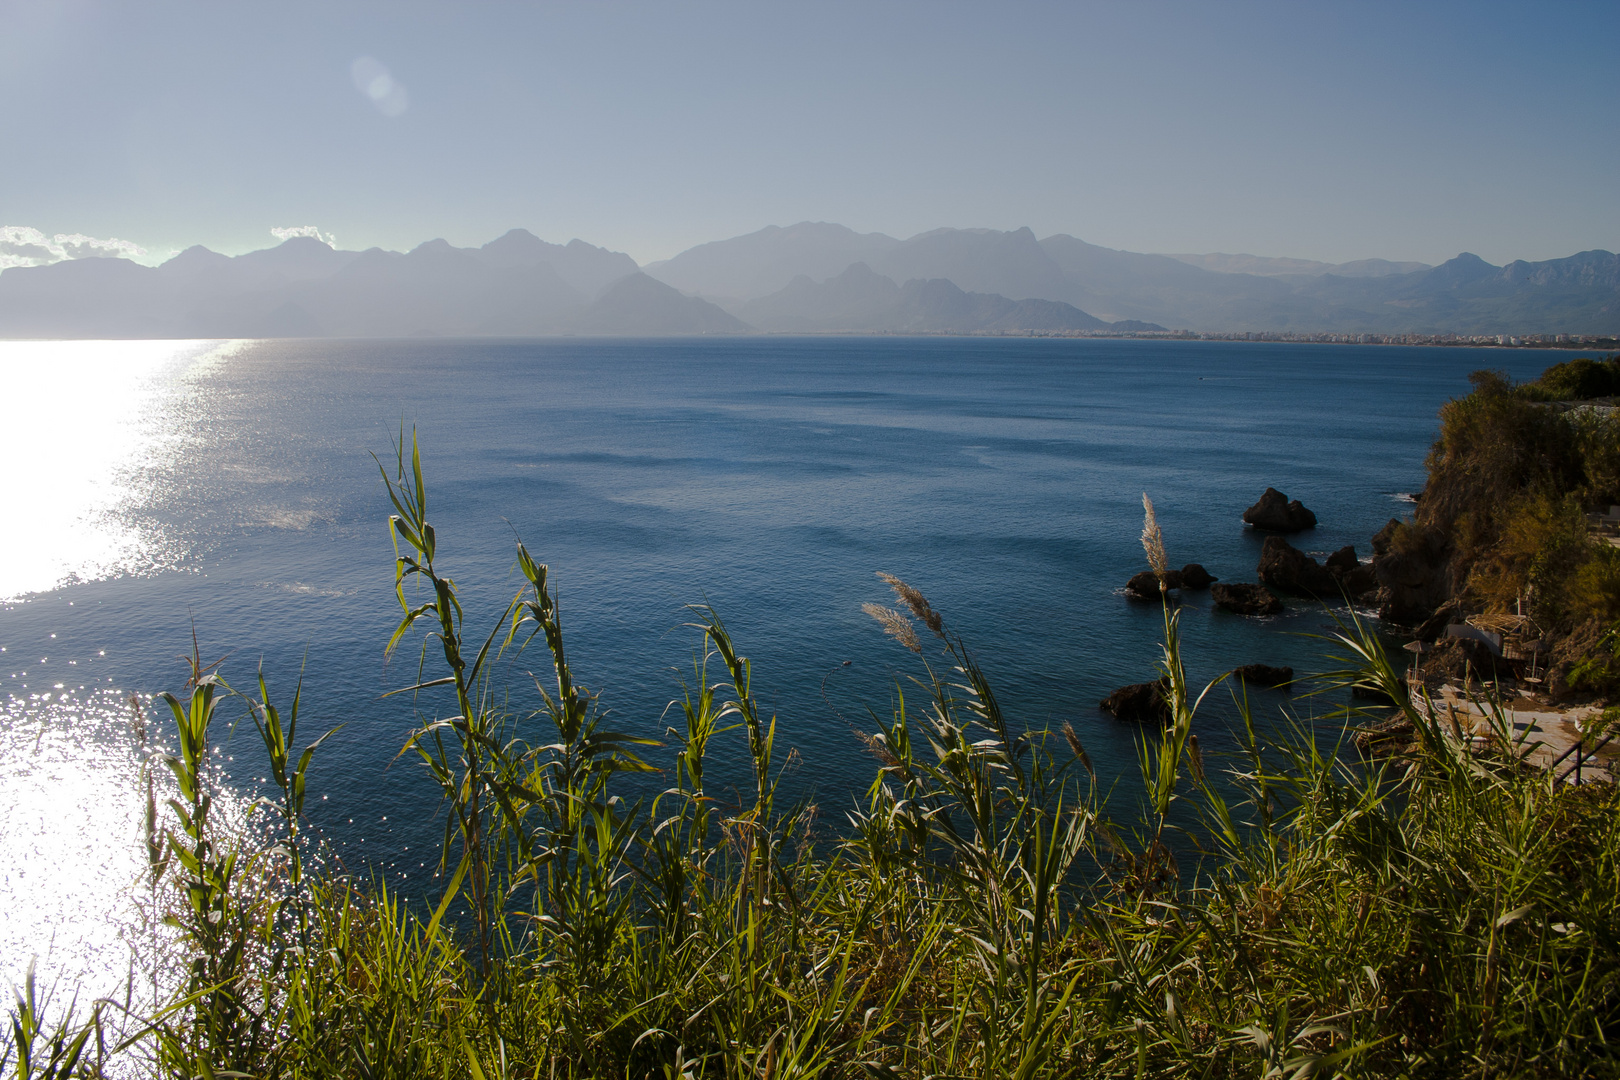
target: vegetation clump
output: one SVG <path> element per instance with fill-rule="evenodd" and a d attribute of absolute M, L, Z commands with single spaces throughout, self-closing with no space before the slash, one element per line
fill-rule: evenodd
<path fill-rule="evenodd" d="M 875 761 L 870 789 L 835 833 L 818 830 L 813 806 L 782 798 L 778 726 L 753 689 L 753 671 L 712 609 L 693 609 L 699 651 L 665 748 L 608 728 L 594 696 L 574 677 L 547 568 L 517 547 L 524 590 L 476 632 L 442 563 L 417 455 L 402 448 L 390 485 L 401 618 L 391 649 L 424 627 L 421 676 L 409 687 L 422 716 L 407 745 L 441 787 L 446 826 L 436 893 L 420 911 L 389 888 L 315 870 L 300 823 L 309 750 L 294 758 L 299 695 L 283 717 L 262 680 L 248 701 L 284 797 L 272 806 L 273 846 L 233 843 L 212 823 L 206 745 L 226 688 L 198 665 L 186 695 L 168 700 L 181 736 L 170 825 L 154 824 L 153 869 L 173 885 L 171 918 L 191 961 L 178 996 L 124 1047 L 162 1077 L 827 1077 L 1376 1077 L 1620 1075 L 1620 800 L 1610 785 L 1571 787 L 1523 769 L 1511 727 L 1501 720 L 1484 748 L 1412 705 L 1375 636 L 1352 624 L 1336 639 L 1351 661 L 1334 682 L 1377 688 L 1398 704 L 1376 714 L 1411 726 L 1412 755 L 1369 765 L 1323 747 L 1305 721 L 1264 738 L 1240 696 L 1241 757 L 1206 761 L 1196 736 L 1205 689 L 1190 686 L 1181 659 L 1179 609 L 1165 603 L 1161 679 L 1168 720 L 1139 735 L 1140 784 L 1107 798 L 1077 732 L 1027 729 L 1008 716 L 962 638 L 918 589 L 886 575 L 894 600 L 867 609 L 909 655 L 916 674 L 862 736 Z M 523 709 L 492 673 L 535 641 L 545 651 L 532 709 Z M 739 745 L 749 768 L 742 791 L 723 790 L 708 765 L 721 742 Z M 103 1044 L 62 1029 L 74 1061 L 56 1075 L 97 1075 Z M 11 1060 L 44 1061 L 28 1025 L 15 1027 Z M 1143 539 L 1155 574 L 1166 569 L 1150 503 Z M 1332 716 L 1336 731 L 1363 711 Z"/>
<path fill-rule="evenodd" d="M 1620 662 L 1614 662 L 1611 630 L 1620 625 L 1620 552 L 1603 533 L 1603 517 L 1620 499 L 1620 421 L 1605 408 L 1557 408 L 1547 402 L 1586 399 L 1620 391 L 1620 358 L 1598 361 L 1582 358 L 1549 368 L 1538 381 L 1517 386 L 1499 372 L 1481 371 L 1471 376 L 1472 392 L 1442 407 L 1440 434 L 1428 458 L 1429 478 L 1413 520 L 1396 528 L 1388 540 L 1391 559 L 1420 570 L 1413 580 L 1428 579 L 1427 601 L 1451 603 L 1454 614 L 1525 617 L 1553 659 L 1555 689 L 1610 693 L 1620 690 Z"/>
<path fill-rule="evenodd" d="M 1582 357 L 1550 367 L 1536 380 L 1523 386 L 1522 393 L 1531 400 L 1552 402 L 1588 400 L 1620 395 L 1620 355 L 1612 355 L 1601 360 Z"/>

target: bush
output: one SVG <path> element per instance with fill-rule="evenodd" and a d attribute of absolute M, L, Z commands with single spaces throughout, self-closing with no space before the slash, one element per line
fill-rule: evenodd
<path fill-rule="evenodd" d="M 1620 357 L 1611 356 L 1602 361 L 1581 357 L 1549 367 L 1536 381 L 1525 386 L 1526 395 L 1541 401 L 1570 401 L 1587 400 L 1620 394 Z"/>

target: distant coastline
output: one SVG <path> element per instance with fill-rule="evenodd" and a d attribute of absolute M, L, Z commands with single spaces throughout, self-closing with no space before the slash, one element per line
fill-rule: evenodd
<path fill-rule="evenodd" d="M 1578 335 L 1540 335 L 1358 334 L 1292 332 L 1202 332 L 1187 330 L 1163 331 L 1013 331 L 884 333 L 867 331 L 844 331 L 841 336 L 1045 337 L 1062 338 L 1139 339 L 1161 341 L 1211 341 L 1310 344 L 1387 345 L 1399 346 L 1620 351 L 1620 336 Z"/>
<path fill-rule="evenodd" d="M 1159 341 L 1210 341 L 1307 344 L 1386 345 L 1400 346 L 1620 351 L 1620 337 L 1589 335 L 1546 335 L 1356 334 L 1288 332 L 1202 332 L 1187 330 L 1143 331 L 1077 330 L 909 331 L 851 330 L 847 331 L 745 332 L 732 335 L 779 337 L 806 336 L 889 337 L 969 337 L 1095 339 L 1137 339 Z"/>

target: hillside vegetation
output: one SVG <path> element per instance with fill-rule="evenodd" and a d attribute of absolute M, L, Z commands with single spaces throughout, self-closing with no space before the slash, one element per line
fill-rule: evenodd
<path fill-rule="evenodd" d="M 1412 525 L 1396 532 L 1394 548 L 1442 550 L 1436 566 L 1456 614 L 1526 614 L 1544 642 L 1551 643 L 1557 690 L 1611 693 L 1620 688 L 1620 664 L 1614 661 L 1620 615 L 1620 550 L 1592 531 L 1588 517 L 1620 502 L 1620 422 L 1600 400 L 1620 392 L 1620 359 L 1578 359 L 1551 367 L 1535 382 L 1516 386 L 1499 372 L 1475 372 L 1472 392 L 1442 407 L 1440 433 L 1428 460 L 1429 478 Z"/>
<path fill-rule="evenodd" d="M 887 715 L 869 716 L 872 785 L 848 811 L 786 801 L 777 788 L 793 729 L 765 712 L 750 668 L 713 610 L 693 609 L 698 656 L 663 746 L 613 730 L 571 667 L 547 569 L 517 547 L 524 587 L 503 612 L 465 616 L 428 515 L 420 461 L 402 451 L 390 483 L 402 619 L 389 647 L 421 643 L 417 729 L 406 744 L 439 786 L 445 833 L 439 872 L 421 908 L 380 884 L 322 869 L 304 824 L 305 774 L 319 741 L 300 754 L 299 693 L 278 709 L 264 681 L 237 695 L 198 662 L 184 694 L 166 699 L 175 727 L 173 801 L 151 818 L 147 838 L 152 893 L 176 934 L 183 982 L 171 1004 L 117 1047 L 110 1005 L 57 1030 L 43 1027 L 31 990 L 17 1005 L 5 1057 L 24 1077 L 95 1075 L 107 1053 L 133 1054 L 141 1073 L 169 1077 L 629 1077 L 690 1078 L 1620 1076 L 1620 801 L 1611 785 L 1561 786 L 1521 768 L 1512 730 L 1501 721 L 1486 751 L 1404 704 L 1418 737 L 1411 757 L 1368 765 L 1326 751 L 1351 710 L 1265 738 L 1240 699 L 1241 757 L 1207 761 L 1198 744 L 1200 694 L 1182 671 L 1178 609 L 1165 603 L 1162 668 L 1171 715 L 1166 729 L 1142 731 L 1139 781 L 1095 777 L 1078 733 L 1027 728 L 1005 712 L 962 638 L 917 589 L 888 577 L 894 605 L 867 608 L 914 665 Z M 214 821 L 210 749 L 232 701 L 250 710 L 280 795 L 262 805 L 265 842 L 245 844 Z M 1337 639 L 1348 666 L 1330 679 L 1406 699 L 1375 637 L 1352 624 Z M 529 648 L 541 679 L 528 706 L 491 673 Z M 749 764 L 741 792 L 713 782 L 708 763 L 729 745 Z M 1149 506 L 1144 541 L 1154 570 L 1164 571 L 1163 547 Z"/>

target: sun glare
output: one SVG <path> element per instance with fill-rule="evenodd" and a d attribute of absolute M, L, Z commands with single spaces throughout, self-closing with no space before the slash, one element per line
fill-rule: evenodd
<path fill-rule="evenodd" d="M 0 341 L 0 379 L 10 403 L 0 427 L 0 452 L 13 520 L 28 526 L 0 530 L 0 600 L 13 600 L 71 582 L 151 569 L 161 562 L 161 538 L 155 525 L 145 525 L 125 514 L 148 484 L 155 469 L 184 442 L 183 425 L 176 422 L 194 388 L 185 375 L 229 357 L 240 343 L 181 341 Z"/>

